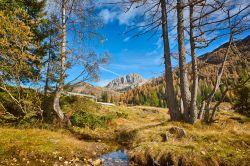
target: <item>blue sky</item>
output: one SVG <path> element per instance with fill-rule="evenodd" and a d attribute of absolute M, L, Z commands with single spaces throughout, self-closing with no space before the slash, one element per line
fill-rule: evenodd
<path fill-rule="evenodd" d="M 98 9 L 97 15 L 103 19 L 103 27 L 98 30 L 99 33 L 103 35 L 105 39 L 103 43 L 95 47 L 95 51 L 100 54 L 108 51 L 111 56 L 109 63 L 100 67 L 100 78 L 99 82 L 89 82 L 92 84 L 99 86 L 103 86 L 115 78 L 131 73 L 137 73 L 148 79 L 162 75 L 164 71 L 163 56 L 163 48 L 161 36 L 161 31 L 159 28 L 158 32 L 152 38 L 150 33 L 139 37 L 132 37 L 132 34 L 124 34 L 124 32 L 128 31 L 138 18 L 143 13 L 143 9 L 133 9 L 126 13 L 122 10 L 118 8 L 104 5 Z M 211 44 L 207 49 L 197 50 L 197 54 L 201 55 L 207 52 L 209 52 L 216 48 L 229 39 L 225 37 Z M 176 39 L 176 32 L 170 32 L 170 46 L 172 52 L 177 52 L 178 47 Z M 78 69 L 76 67 L 68 72 L 70 78 L 74 78 L 75 74 Z M 174 24 L 176 19 L 171 16 L 169 22 Z M 172 59 L 173 67 L 177 67 L 177 61 Z M 249 31 L 239 36 L 241 38 L 249 34 Z M 188 61 L 191 58 L 187 56 Z M 187 49 L 189 47 L 187 41 Z"/>
<path fill-rule="evenodd" d="M 107 49 L 111 55 L 110 62 L 101 69 L 101 81 L 97 85 L 102 85 L 111 80 L 119 76 L 125 75 L 129 73 L 137 73 L 143 75 L 147 79 L 158 76 L 163 72 L 162 55 L 163 50 L 162 49 L 162 44 L 160 39 L 158 35 L 153 38 L 149 39 L 149 35 L 145 35 L 140 37 L 132 37 L 128 35 L 123 34 L 126 30 L 126 25 L 122 25 L 116 20 L 109 23 L 104 26 L 104 27 L 100 32 L 105 36 L 106 40 L 98 49 L 99 52 L 103 52 Z"/>

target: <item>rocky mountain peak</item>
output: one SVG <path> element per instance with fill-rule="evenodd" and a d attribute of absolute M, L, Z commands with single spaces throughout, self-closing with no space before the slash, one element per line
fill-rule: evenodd
<path fill-rule="evenodd" d="M 135 73 L 131 73 L 131 74 L 126 75 L 115 79 L 109 83 L 106 87 L 106 88 L 114 90 L 122 91 L 134 88 L 135 87 L 143 84 L 146 80 L 140 75 Z"/>

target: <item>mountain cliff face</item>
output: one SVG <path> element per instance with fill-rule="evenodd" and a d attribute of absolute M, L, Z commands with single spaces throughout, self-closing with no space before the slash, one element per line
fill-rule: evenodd
<path fill-rule="evenodd" d="M 137 86 L 141 85 L 147 81 L 142 77 L 142 76 L 138 74 L 132 73 L 133 74 L 129 74 L 125 76 L 120 77 L 110 82 L 106 87 L 106 88 L 118 91 L 125 91 L 133 88 Z"/>

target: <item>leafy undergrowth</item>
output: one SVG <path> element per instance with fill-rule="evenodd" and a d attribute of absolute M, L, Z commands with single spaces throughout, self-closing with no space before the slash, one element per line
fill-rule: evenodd
<path fill-rule="evenodd" d="M 18 163 L 20 165 L 26 165 L 27 163 L 35 165 L 52 165 L 56 162 L 63 161 L 70 161 L 76 159 L 82 160 L 92 158 L 99 156 L 104 153 L 111 150 L 109 145 L 103 143 L 93 142 L 88 142 L 80 141 L 75 138 L 70 134 L 63 131 L 59 131 L 55 132 L 46 130 L 38 129 L 22 129 L 4 128 L 0 128 L 0 165 L 10 165 Z"/>

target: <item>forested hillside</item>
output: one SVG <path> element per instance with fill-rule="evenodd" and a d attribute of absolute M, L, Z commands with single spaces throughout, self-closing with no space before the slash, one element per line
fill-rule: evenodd
<path fill-rule="evenodd" d="M 128 91 L 121 95 L 120 101 L 128 104 L 137 105 L 145 105 L 161 107 L 166 107 L 166 84 L 164 80 L 164 76 L 158 78 L 154 78 L 145 84 Z M 225 86 L 229 86 L 238 82 L 242 77 L 247 76 L 247 74 L 250 70 L 250 36 L 245 38 L 234 43 L 234 46 L 226 63 L 226 65 L 222 79 L 223 81 L 223 86 L 220 87 L 225 89 Z M 211 91 L 216 78 L 217 71 L 220 65 L 223 61 L 223 58 L 225 54 L 228 43 L 226 43 L 209 53 L 203 55 L 198 58 L 199 81 L 198 102 L 199 102 L 208 95 Z M 227 95 L 224 101 L 229 102 L 233 100 L 234 94 L 237 92 L 232 90 Z M 174 70 L 175 85 L 177 86 L 178 82 L 179 74 L 178 68 Z M 215 100 L 219 101 L 222 95 L 221 91 L 218 91 L 215 96 Z M 189 72 L 191 73 L 191 64 L 189 64 L 188 67 Z M 177 89 L 174 90 L 180 95 Z"/>

